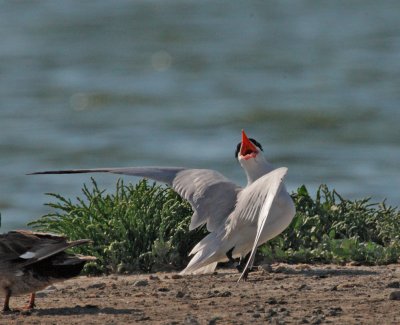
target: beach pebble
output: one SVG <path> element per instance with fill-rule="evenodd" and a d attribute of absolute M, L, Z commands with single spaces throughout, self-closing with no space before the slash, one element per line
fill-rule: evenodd
<path fill-rule="evenodd" d="M 281 265 L 279 266 L 276 268 L 275 268 L 274 272 L 277 273 L 288 273 L 289 271 L 290 270 L 286 267 Z"/>
<path fill-rule="evenodd" d="M 170 289 L 165 287 L 162 287 L 158 288 L 158 291 L 162 292 L 166 292 L 170 291 Z"/>
<path fill-rule="evenodd" d="M 302 284 L 296 289 L 300 291 L 305 290 L 311 290 L 311 287 L 305 284 Z"/>
<path fill-rule="evenodd" d="M 200 324 L 196 317 L 192 315 L 187 315 L 184 321 L 184 324 L 187 325 L 196 325 Z"/>
<path fill-rule="evenodd" d="M 307 264 L 299 264 L 294 267 L 297 270 L 310 270 L 311 268 L 311 266 Z"/>
<path fill-rule="evenodd" d="M 269 264 L 265 264 L 258 266 L 258 270 L 266 273 L 270 273 L 273 272 L 272 266 Z"/>
<path fill-rule="evenodd" d="M 395 291 L 391 292 L 389 296 L 389 300 L 400 300 L 400 291 Z"/>
<path fill-rule="evenodd" d="M 46 291 L 53 291 L 57 290 L 57 287 L 53 285 L 48 286 L 45 290 Z"/>
<path fill-rule="evenodd" d="M 87 289 L 104 289 L 106 287 L 106 283 L 100 282 L 99 283 L 95 283 L 88 286 Z"/>
<path fill-rule="evenodd" d="M 54 286 L 53 285 L 49 286 L 43 290 L 38 292 L 36 292 L 36 297 L 46 297 L 50 291 L 51 292 L 55 291 L 58 289 Z"/>
<path fill-rule="evenodd" d="M 322 323 L 323 322 L 323 318 L 322 318 L 319 316 L 314 316 L 316 317 L 312 317 L 311 320 L 311 324 L 316 325 L 318 325 Z"/>
<path fill-rule="evenodd" d="M 276 310 L 272 308 L 271 308 L 267 310 L 266 313 L 266 317 L 269 318 L 276 316 L 278 314 Z"/>
<path fill-rule="evenodd" d="M 393 281 L 395 282 L 391 282 L 387 284 L 387 288 L 400 288 L 400 282 L 398 281 Z"/>
<path fill-rule="evenodd" d="M 135 281 L 133 284 L 133 286 L 137 287 L 141 287 L 146 286 L 149 284 L 147 280 L 138 280 L 139 281 Z"/>
<path fill-rule="evenodd" d="M 149 279 L 152 280 L 160 280 L 158 276 L 154 275 L 149 275 Z"/>
<path fill-rule="evenodd" d="M 211 319 L 208 323 L 208 325 L 216 325 L 218 320 L 221 320 L 221 317 L 215 317 Z"/>
<path fill-rule="evenodd" d="M 328 316 L 337 316 L 341 314 L 343 310 L 342 309 L 341 307 L 330 307 L 328 314 Z"/>
<path fill-rule="evenodd" d="M 272 297 L 270 298 L 265 302 L 271 305 L 277 304 L 278 302 L 276 298 Z"/>
<path fill-rule="evenodd" d="M 183 298 L 185 295 L 185 293 L 181 291 L 178 291 L 176 295 L 176 298 Z"/>

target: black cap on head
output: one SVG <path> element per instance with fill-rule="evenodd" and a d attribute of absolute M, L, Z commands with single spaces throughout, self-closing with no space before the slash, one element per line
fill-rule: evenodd
<path fill-rule="evenodd" d="M 252 138 L 249 138 L 250 141 L 262 151 L 263 151 L 262 145 L 256 140 Z M 237 147 L 235 153 L 235 158 L 237 158 L 239 153 L 240 149 L 242 143 L 240 141 L 237 145 Z"/>

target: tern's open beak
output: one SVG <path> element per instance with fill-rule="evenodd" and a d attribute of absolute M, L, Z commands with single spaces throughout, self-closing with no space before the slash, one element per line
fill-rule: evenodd
<path fill-rule="evenodd" d="M 255 158 L 258 153 L 259 152 L 257 148 L 248 138 L 243 129 L 242 132 L 242 140 L 240 150 L 240 156 L 241 156 L 246 160 L 250 159 L 251 158 Z"/>

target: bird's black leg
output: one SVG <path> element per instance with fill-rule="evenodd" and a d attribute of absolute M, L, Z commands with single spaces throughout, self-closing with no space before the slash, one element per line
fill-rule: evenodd
<path fill-rule="evenodd" d="M 229 261 L 238 271 L 238 272 L 242 272 L 241 271 L 239 268 L 239 263 L 233 258 L 232 253 L 235 247 L 232 247 L 227 253 L 226 251 L 226 255 Z"/>
<path fill-rule="evenodd" d="M 247 281 L 248 275 L 250 272 L 250 268 L 247 268 L 243 275 L 243 277 L 242 277 L 244 281 Z"/>
<path fill-rule="evenodd" d="M 240 259 L 239 264 L 238 263 L 237 268 L 239 272 L 243 272 L 244 268 L 246 265 L 250 256 L 251 252 L 249 252 L 245 257 Z M 248 273 L 251 271 L 249 270 L 245 271 Z"/>
<path fill-rule="evenodd" d="M 235 260 L 233 258 L 232 253 L 235 247 L 233 247 L 228 251 L 227 250 L 226 255 L 230 263 L 234 264 L 233 265 L 235 264 Z"/>
<path fill-rule="evenodd" d="M 235 266 L 239 273 L 242 273 L 247 263 L 251 253 L 250 251 L 245 257 L 240 259 L 239 263 L 236 262 L 232 255 L 232 253 L 235 247 L 232 247 L 227 253 L 226 251 L 226 255 L 230 263 L 231 263 Z M 246 281 L 248 274 L 252 271 L 249 269 L 247 269 L 243 277 Z"/>

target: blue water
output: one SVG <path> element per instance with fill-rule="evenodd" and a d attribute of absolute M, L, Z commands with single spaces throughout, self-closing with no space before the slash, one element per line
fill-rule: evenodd
<path fill-rule="evenodd" d="M 246 179 L 233 156 L 242 128 L 263 144 L 268 159 L 276 165 L 289 167 L 288 188 L 292 190 L 305 183 L 313 192 L 320 183 L 326 183 L 348 198 L 371 196 L 374 202 L 386 199 L 390 205 L 400 206 L 399 186 L 400 182 L 400 1 L 337 1 L 333 2 L 303 1 L 138 1 L 117 0 L 81 1 L 48 0 L 44 1 L 0 1 L 0 211 L 2 215 L 2 231 L 19 227 L 51 210 L 42 204 L 49 201 L 44 192 L 54 192 L 73 198 L 79 195 L 82 184 L 90 182 L 90 175 L 64 176 L 24 176 L 29 172 L 48 169 L 121 166 L 158 165 L 185 166 L 216 169 L 243 185 Z M 101 187 L 113 190 L 118 176 L 94 175 Z"/>

